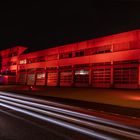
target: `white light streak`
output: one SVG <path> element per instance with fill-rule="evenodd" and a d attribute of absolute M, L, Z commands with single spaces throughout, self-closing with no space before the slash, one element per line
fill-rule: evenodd
<path fill-rule="evenodd" d="M 22 109 L 12 106 L 1 103 L 1 106 L 14 110 L 18 112 L 20 112 L 31 116 L 45 121 L 61 126 L 69 129 L 74 130 L 81 133 L 88 135 L 95 138 L 95 137 L 98 138 L 105 140 L 107 139 L 108 140 L 112 140 L 112 138 L 104 135 L 103 134 L 99 134 L 94 131 L 93 131 L 89 129 L 83 128 L 76 125 L 65 122 L 58 120 L 45 116 L 32 112 Z"/>

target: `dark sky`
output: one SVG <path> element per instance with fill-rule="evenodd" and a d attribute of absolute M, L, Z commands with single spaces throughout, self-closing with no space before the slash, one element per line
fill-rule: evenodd
<path fill-rule="evenodd" d="M 21 1 L 17 3 L 15 3 L 11 0 L 11 2 L 0 3 L 0 43 L 1 49 L 12 47 L 16 45 L 23 45 L 27 46 L 32 50 L 36 50 L 74 42 L 93 38 L 120 32 L 127 31 L 140 28 L 140 1 L 138 0 L 91 0 L 77 1 L 79 0 L 71 1 L 65 0 L 65 2 L 60 0 L 56 1 L 51 0 L 51 2 L 41 2 L 41 0 L 37 2 L 35 1 L 31 3 L 26 3 Z"/>

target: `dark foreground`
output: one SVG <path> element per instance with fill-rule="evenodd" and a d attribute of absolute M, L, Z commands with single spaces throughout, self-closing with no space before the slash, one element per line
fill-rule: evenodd
<path fill-rule="evenodd" d="M 30 139 L 37 140 L 39 139 L 44 140 L 76 140 L 105 139 L 109 140 L 118 139 L 139 139 L 140 137 L 139 132 L 140 134 L 139 126 L 140 123 L 138 119 L 134 119 L 126 117 L 121 118 L 120 116 L 116 117 L 110 116 L 107 117 L 104 113 L 99 112 L 97 113 L 93 111 L 66 105 L 45 100 L 41 100 L 11 93 L 12 94 L 1 92 L 0 95 L 1 104 L 0 109 L 0 140 L 32 140 Z"/>
<path fill-rule="evenodd" d="M 11 110 L 7 110 L 6 108 L 0 108 L 0 140 L 57 140 L 70 140 L 77 139 L 81 140 L 91 139 L 90 137 L 79 134 L 55 125 L 53 125 L 49 123 L 44 122 L 16 112 Z"/>

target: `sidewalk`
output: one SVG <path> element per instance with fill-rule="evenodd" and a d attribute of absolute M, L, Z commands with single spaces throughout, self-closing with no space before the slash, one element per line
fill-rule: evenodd
<path fill-rule="evenodd" d="M 57 97 L 65 99 L 72 99 L 82 101 L 86 101 L 90 102 L 106 104 L 110 105 L 114 105 L 119 106 L 131 108 L 140 109 L 140 90 L 136 90 L 114 89 L 104 89 L 86 88 L 79 88 L 61 87 L 43 87 L 39 86 L 33 87 L 32 91 L 29 91 L 29 87 L 28 86 L 14 85 L 1 85 L 0 87 L 0 91 L 9 91 L 13 92 L 29 94 L 34 95 L 38 95 L 52 97 Z"/>

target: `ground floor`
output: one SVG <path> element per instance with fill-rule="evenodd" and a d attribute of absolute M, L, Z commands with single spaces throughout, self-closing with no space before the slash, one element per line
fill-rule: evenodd
<path fill-rule="evenodd" d="M 135 89 L 140 87 L 140 65 L 138 61 L 131 60 L 129 61 L 118 61 L 113 63 L 109 62 L 103 63 L 87 64 L 83 64 L 71 66 L 62 66 L 42 68 L 22 70 L 17 73 L 17 84 L 30 85 L 34 85 L 41 86 L 39 85 L 46 86 L 56 86 L 65 87 L 63 86 L 70 87 L 83 87 L 112 88 L 130 88 Z"/>

